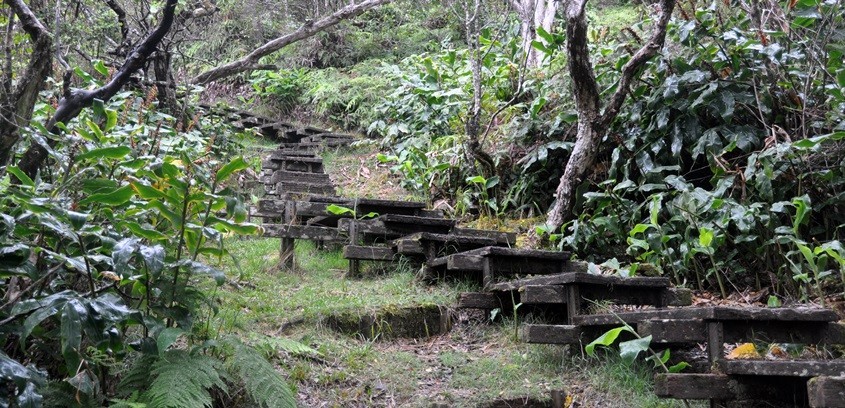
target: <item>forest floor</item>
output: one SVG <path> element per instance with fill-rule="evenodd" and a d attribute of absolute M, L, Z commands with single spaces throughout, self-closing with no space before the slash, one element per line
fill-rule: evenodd
<path fill-rule="evenodd" d="M 278 270 L 279 239 L 257 238 L 232 241 L 228 247 L 238 262 L 224 263 L 228 273 L 240 286 L 227 285 L 218 295 L 219 308 L 214 329 L 221 333 L 235 333 L 267 353 L 295 389 L 301 405 L 311 407 L 427 407 L 548 406 L 551 390 L 563 390 L 571 399 L 571 407 L 682 407 L 682 402 L 656 399 L 652 391 L 653 370 L 645 364 L 629 367 L 611 352 L 597 360 L 558 346 L 522 344 L 515 333 L 523 317 L 500 316 L 493 322 L 488 315 L 461 313 L 449 332 L 424 338 L 401 338 L 349 336 L 332 329 L 326 318 L 360 316 L 382 310 L 394 310 L 421 305 L 452 306 L 459 292 L 471 290 L 470 284 L 457 282 L 426 285 L 416 280 L 414 267 L 404 264 L 369 265 L 363 278 L 351 279 L 344 276 L 347 266 L 338 249 L 318 249 L 310 242 L 298 241 L 296 247 L 297 270 L 289 271 Z M 385 165 L 379 165 L 372 148 L 325 154 L 326 166 L 341 195 L 412 199 Z M 306 347 L 289 344 L 290 339 Z"/>

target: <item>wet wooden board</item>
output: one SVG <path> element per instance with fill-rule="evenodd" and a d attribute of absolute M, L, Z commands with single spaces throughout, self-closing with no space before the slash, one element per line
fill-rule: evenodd
<path fill-rule="evenodd" d="M 409 255 L 425 255 L 430 254 L 432 258 L 437 255 L 444 255 L 444 252 L 457 252 L 495 244 L 496 240 L 489 238 L 456 235 L 454 234 L 440 234 L 424 232 L 419 232 L 396 239 L 393 243 L 399 253 Z"/>
<path fill-rule="evenodd" d="M 448 233 L 457 222 L 452 219 L 394 214 L 379 215 L 378 219 L 390 232 L 405 233 L 426 232 L 442 234 Z"/>
<path fill-rule="evenodd" d="M 276 194 L 291 193 L 302 193 L 319 194 L 323 195 L 333 193 L 334 191 L 334 186 L 323 183 L 297 182 L 284 181 L 276 184 L 275 189 Z"/>
<path fill-rule="evenodd" d="M 331 185 L 331 179 L 326 173 L 312 173 L 283 171 L 276 171 L 264 177 L 267 180 L 261 180 L 268 184 L 274 184 L 285 181 L 292 182 L 321 183 L 324 185 Z"/>

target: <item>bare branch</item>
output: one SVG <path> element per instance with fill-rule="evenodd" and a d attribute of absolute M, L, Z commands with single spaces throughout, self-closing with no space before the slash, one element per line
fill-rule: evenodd
<path fill-rule="evenodd" d="M 92 90 L 76 89 L 60 100 L 58 108 L 46 126 L 53 134 L 59 134 L 61 130 L 57 127 L 57 123 L 66 123 L 77 116 L 83 109 L 92 105 L 95 100 L 107 101 L 117 93 L 124 85 L 130 81 L 132 75 L 142 67 L 171 28 L 175 19 L 175 10 L 179 0 L 167 0 L 161 19 L 158 25 L 132 52 L 110 81 L 102 87 Z M 35 175 L 47 156 L 47 151 L 39 145 L 33 144 L 26 152 L 19 162 L 19 168 L 31 177 L 35 177 Z M 9 1 L 21 1 L 19 0 L 5 0 Z"/>
<path fill-rule="evenodd" d="M 652 33 L 649 39 L 622 68 L 622 76 L 615 92 L 612 96 L 600 120 L 599 127 L 603 129 L 608 127 L 618 114 L 623 104 L 634 76 L 639 72 L 641 68 L 663 48 L 667 31 L 667 26 L 671 18 L 675 4 L 675 0 L 661 0 L 659 4 L 661 8 L 661 13 L 658 19 L 654 24 Z"/>
<path fill-rule="evenodd" d="M 359 15 L 370 9 L 394 0 L 367 0 L 361 3 L 349 5 L 330 15 L 319 20 L 305 24 L 295 31 L 266 43 L 241 59 L 209 70 L 193 78 L 191 82 L 197 84 L 205 84 L 240 73 L 255 70 L 259 65 L 259 59 L 288 45 L 312 36 L 345 20 Z"/>

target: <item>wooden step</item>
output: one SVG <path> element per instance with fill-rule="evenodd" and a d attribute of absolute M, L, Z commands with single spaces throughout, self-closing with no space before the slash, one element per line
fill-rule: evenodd
<path fill-rule="evenodd" d="M 486 238 L 490 238 L 496 240 L 496 245 L 505 246 L 514 246 L 516 243 L 516 238 L 517 234 L 513 232 L 504 232 L 498 231 L 455 227 L 452 231 L 453 234 L 465 236 L 470 236 Z"/>
<path fill-rule="evenodd" d="M 323 194 L 329 194 L 334 192 L 334 186 L 330 184 L 326 184 L 325 182 L 317 182 L 315 183 L 309 182 L 287 181 L 283 181 L 275 184 L 275 190 L 276 194 L 287 193 L 300 193 Z"/>
<path fill-rule="evenodd" d="M 269 237 L 291 238 L 318 241 L 345 241 L 346 237 L 339 236 L 338 230 L 334 228 L 311 226 L 278 224 L 263 224 L 264 236 Z"/>
<path fill-rule="evenodd" d="M 801 321 L 756 321 L 735 320 L 721 322 L 723 342 L 733 343 L 763 341 L 771 343 L 824 344 L 828 345 L 845 344 L 845 325 L 833 322 Z M 708 322 L 704 320 L 686 319 L 655 319 L 644 321 L 636 324 L 638 332 L 643 336 L 651 335 L 654 343 L 688 344 L 701 343 L 708 341 Z"/>
<path fill-rule="evenodd" d="M 440 234 L 425 232 L 419 232 L 396 239 L 393 243 L 399 253 L 406 255 L 426 255 L 429 251 L 433 258 L 437 255 L 445 255 L 443 251 L 457 252 L 496 244 L 496 240 L 491 238 L 458 235 L 454 234 Z"/>
<path fill-rule="evenodd" d="M 772 360 L 720 360 L 717 364 L 720 371 L 725 374 L 736 375 L 773 376 L 800 377 L 813 377 L 822 376 L 845 377 L 845 359 L 838 360 L 814 360 L 808 361 Z"/>
<path fill-rule="evenodd" d="M 485 309 L 490 310 L 503 307 L 500 299 L 496 294 L 487 292 L 463 292 L 458 294 L 456 306 L 457 309 L 465 309 L 469 308 L 476 309 Z"/>
<path fill-rule="evenodd" d="M 836 377 L 823 376 L 812 378 L 808 381 L 807 386 L 808 398 L 810 407 L 815 408 L 845 408 L 845 377 Z"/>
<path fill-rule="evenodd" d="M 360 260 L 383 261 L 393 261 L 398 260 L 398 256 L 392 248 L 384 247 L 376 247 L 362 246 L 348 245 L 343 247 L 343 258 L 351 260 Z"/>
<path fill-rule="evenodd" d="M 584 315 L 576 317 L 572 323 L 582 325 L 610 325 L 617 324 L 620 318 L 630 324 L 656 319 L 674 319 L 728 321 L 764 321 L 831 322 L 839 319 L 836 313 L 832 310 L 815 308 L 770 308 L 748 307 L 732 307 L 721 306 L 717 307 L 705 307 L 649 310 L 608 314 Z"/>
<path fill-rule="evenodd" d="M 301 182 L 327 185 L 331 184 L 331 179 L 326 173 L 313 173 L 289 171 L 279 170 L 281 171 L 276 171 L 269 175 L 262 176 L 262 181 L 266 184 L 275 184 L 281 182 Z"/>

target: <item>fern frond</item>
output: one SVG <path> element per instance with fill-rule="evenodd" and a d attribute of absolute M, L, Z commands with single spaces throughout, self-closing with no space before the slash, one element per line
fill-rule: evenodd
<path fill-rule="evenodd" d="M 252 348 L 237 341 L 231 341 L 233 353 L 228 363 L 233 373 L 239 377 L 249 395 L 258 406 L 265 408 L 275 408 L 296 407 L 295 397 L 285 381 L 268 361 Z"/>
<path fill-rule="evenodd" d="M 276 352 L 280 351 L 291 355 L 306 356 L 315 356 L 322 357 L 322 355 L 319 351 L 300 342 L 286 338 L 279 338 L 266 336 L 262 336 L 257 341 L 264 346 L 269 347 Z"/>
<path fill-rule="evenodd" d="M 144 390 L 147 388 L 150 382 L 150 368 L 157 359 L 157 356 L 147 355 L 143 355 L 132 363 L 131 367 L 122 375 L 117 387 L 117 394 L 122 397 L 127 397 L 136 392 Z"/>
<path fill-rule="evenodd" d="M 148 390 L 144 394 L 142 400 L 148 401 L 148 408 L 204 408 L 212 406 L 212 398 L 209 392 L 211 388 L 216 387 L 227 393 L 227 388 L 218 369 L 220 361 L 208 356 L 200 354 L 193 355 L 184 350 L 168 350 L 163 357 L 154 363 L 151 372 L 153 379 Z"/>

